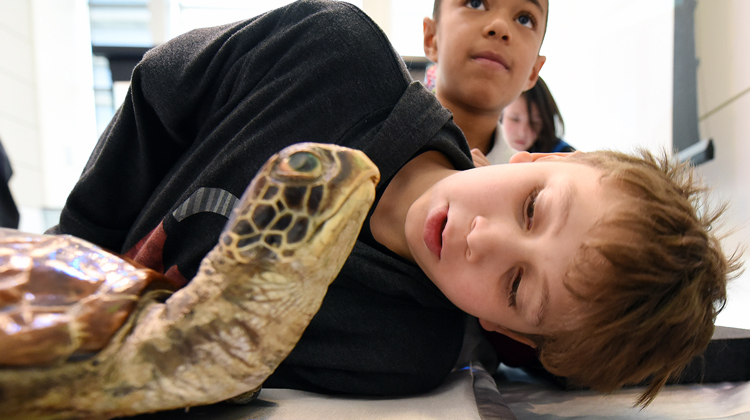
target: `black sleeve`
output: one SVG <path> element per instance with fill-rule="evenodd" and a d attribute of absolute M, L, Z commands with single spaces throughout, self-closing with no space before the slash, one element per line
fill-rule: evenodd
<path fill-rule="evenodd" d="M 48 233 L 69 233 L 114 250 L 119 250 L 131 226 L 160 182 L 196 139 L 200 126 L 200 115 L 205 113 L 212 100 L 207 100 L 211 76 L 216 77 L 209 69 L 212 57 L 221 46 L 223 32 L 200 31 L 185 36 L 169 44 L 150 50 L 133 71 L 130 88 L 123 103 L 101 136 L 83 171 L 82 175 L 69 196 L 61 216 L 60 224 L 51 229 Z"/>
<path fill-rule="evenodd" d="M 263 385 L 270 388 L 292 388 L 322 393 L 394 396 L 425 392 L 438 386 L 454 367 L 463 341 L 465 315 L 449 301 L 417 267 L 398 258 L 381 252 L 359 241 L 346 262 L 339 276 L 331 285 L 320 309 L 291 353 Z"/>
<path fill-rule="evenodd" d="M 569 152 L 573 152 L 577 150 L 573 147 L 569 145 L 564 147 L 563 147 L 560 152 L 568 153 Z"/>
<path fill-rule="evenodd" d="M 62 212 L 60 223 L 50 233 L 70 233 L 119 252 L 130 248 L 200 186 L 220 187 L 239 197 L 262 163 L 272 154 L 291 144 L 306 141 L 334 143 L 360 148 L 370 142 L 412 80 L 383 33 L 362 11 L 348 3 L 310 0 L 297 2 L 247 21 L 192 31 L 148 52 L 134 70 L 129 95 L 101 137 Z M 424 142 L 423 137 L 408 142 Z"/>
<path fill-rule="evenodd" d="M 17 229 L 19 225 L 20 216 L 15 202 L 8 184 L 13 172 L 10 161 L 1 143 L 0 144 L 0 227 Z"/>
<path fill-rule="evenodd" d="M 459 170 L 473 167 L 467 143 L 446 109 L 418 83 L 414 83 L 382 31 L 357 7 L 344 2 L 303 0 L 247 21 L 189 32 L 149 52 L 134 70 L 129 97 L 105 131 L 65 206 L 55 233 L 70 233 L 122 253 L 147 241 L 157 251 L 149 254 L 169 274 L 173 268 L 190 280 L 204 254 L 215 244 L 227 217 L 202 210 L 183 219 L 174 217 L 174 211 L 204 187 L 217 190 L 239 197 L 268 157 L 288 145 L 307 141 L 333 143 L 363 150 L 381 168 L 380 194 L 391 178 L 412 156 L 431 149 L 444 153 Z M 293 353 L 268 383 L 304 389 L 391 395 L 423 391 L 437 385 L 452 368 L 461 345 L 464 315 L 442 296 L 416 265 L 402 262 L 360 242 Z"/>

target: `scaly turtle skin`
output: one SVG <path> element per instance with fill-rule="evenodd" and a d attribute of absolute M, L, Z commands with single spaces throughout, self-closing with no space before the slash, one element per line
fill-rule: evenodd
<path fill-rule="evenodd" d="M 138 266 L 81 239 L 66 235 L 57 236 L 22 234 L 15 230 L 2 228 L 0 232 L 0 350 L 0 366 L 30 366 L 63 361 L 72 356 L 82 356 L 102 349 L 125 322 L 142 295 L 150 289 L 175 291 L 178 287 L 160 273 Z"/>
<path fill-rule="evenodd" d="M 289 353 L 320 306 L 325 293 L 351 251 L 363 221 L 373 201 L 380 173 L 363 153 L 336 146 L 307 143 L 290 146 L 269 160 L 254 179 L 232 214 L 215 248 L 203 259 L 197 276 L 164 301 L 165 292 L 155 291 L 144 293 L 145 285 L 123 292 L 101 292 L 102 299 L 138 300 L 135 309 L 102 350 L 87 359 L 70 358 L 62 362 L 44 365 L 0 367 L 0 411 L 3 419 L 49 419 L 78 418 L 101 419 L 214 403 L 247 393 L 259 387 Z M 23 337 L 14 344 L 6 340 L 2 346 L 30 345 Z M 69 346 L 51 359 L 58 359 L 72 353 Z M 12 307 L 0 308 L 0 313 L 24 312 Z M 0 243 L 16 243 L 20 240 L 4 237 Z M 0 276 L 0 296 L 7 281 Z M 66 341 L 81 342 L 79 333 Z M 36 278 L 33 268 L 27 277 L 33 282 Z M 18 252 L 16 262 L 28 258 Z M 126 280 L 126 284 L 141 282 Z"/>

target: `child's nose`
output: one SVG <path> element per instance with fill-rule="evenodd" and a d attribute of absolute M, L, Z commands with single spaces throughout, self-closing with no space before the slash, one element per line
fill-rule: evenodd
<path fill-rule="evenodd" d="M 507 22 L 504 18 L 500 17 L 496 17 L 489 23 L 485 29 L 485 34 L 490 37 L 495 38 L 501 39 L 506 42 L 510 40 L 510 30 L 509 26 Z"/>
<path fill-rule="evenodd" d="M 520 241 L 519 235 L 514 234 L 511 224 L 498 221 L 493 221 L 481 216 L 477 216 L 472 222 L 470 231 L 466 238 L 467 242 L 467 260 L 471 262 L 479 262 L 485 259 L 514 258 L 521 252 L 523 245 Z"/>

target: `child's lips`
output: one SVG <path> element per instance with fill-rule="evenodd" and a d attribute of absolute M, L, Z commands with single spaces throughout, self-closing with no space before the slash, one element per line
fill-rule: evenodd
<path fill-rule="evenodd" d="M 424 242 L 428 249 L 437 259 L 441 258 L 443 239 L 442 237 L 443 231 L 447 223 L 448 213 L 448 206 L 440 208 L 434 209 L 429 212 L 426 218 L 423 233 Z"/>
<path fill-rule="evenodd" d="M 504 58 L 498 54 L 491 51 L 484 51 L 475 55 L 473 58 L 478 61 L 482 61 L 495 66 L 501 67 L 507 70 L 510 67 Z"/>
<path fill-rule="evenodd" d="M 526 150 L 526 148 L 525 146 L 527 142 L 523 140 L 517 140 L 512 142 L 512 148 L 519 151 Z"/>

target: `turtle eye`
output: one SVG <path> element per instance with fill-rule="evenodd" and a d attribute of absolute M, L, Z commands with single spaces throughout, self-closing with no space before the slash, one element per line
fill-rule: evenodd
<path fill-rule="evenodd" d="M 314 177 L 319 175 L 322 168 L 321 160 L 315 155 L 309 152 L 301 151 L 300 152 L 296 152 L 288 156 L 281 161 L 279 168 L 284 175 L 289 176 L 293 176 Z"/>
<path fill-rule="evenodd" d="M 308 152 L 298 152 L 293 154 L 287 159 L 287 163 L 290 168 L 296 171 L 301 172 L 310 172 L 316 169 L 320 164 L 320 162 L 316 156 Z"/>

